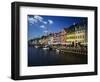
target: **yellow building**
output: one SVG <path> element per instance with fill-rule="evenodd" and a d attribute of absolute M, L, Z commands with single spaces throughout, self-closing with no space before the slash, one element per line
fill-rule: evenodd
<path fill-rule="evenodd" d="M 73 33 L 67 33 L 66 38 L 67 45 L 74 45 L 75 41 L 75 32 L 71 32 Z"/>
<path fill-rule="evenodd" d="M 88 28 L 84 25 L 78 24 L 80 25 L 76 24 L 78 25 L 73 25 L 66 29 L 67 34 L 66 35 L 66 41 L 68 46 L 87 46 L 87 29 L 85 28 Z"/>
<path fill-rule="evenodd" d="M 39 41 L 40 44 L 47 45 L 48 43 L 48 37 L 46 36 L 42 36 L 40 40 Z"/>
<path fill-rule="evenodd" d="M 87 35 L 85 30 L 79 30 L 81 31 L 76 31 L 75 34 L 75 42 L 76 44 L 85 45 L 83 46 L 87 45 Z"/>

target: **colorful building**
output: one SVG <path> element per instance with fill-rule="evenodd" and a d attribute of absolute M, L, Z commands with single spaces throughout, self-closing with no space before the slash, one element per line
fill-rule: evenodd
<path fill-rule="evenodd" d="M 76 35 L 75 40 L 76 45 L 79 45 L 77 44 L 85 46 L 87 45 L 87 26 L 84 24 L 85 25 L 81 24 L 75 28 L 75 37 Z"/>
<path fill-rule="evenodd" d="M 48 37 L 46 36 L 42 36 L 39 41 L 39 44 L 46 45 L 48 44 Z"/>
<path fill-rule="evenodd" d="M 78 24 L 73 25 L 66 29 L 66 33 L 67 31 L 66 35 L 66 39 L 67 45 L 72 46 L 86 46 L 87 44 L 87 25 L 86 25 L 82 23 Z"/>
<path fill-rule="evenodd" d="M 54 45 L 61 44 L 61 41 L 60 32 L 56 33 L 54 33 L 53 36 L 53 43 Z"/>
<path fill-rule="evenodd" d="M 32 39 L 34 40 L 32 42 L 31 40 L 32 44 L 37 44 L 50 45 L 62 45 L 75 47 L 80 46 L 87 46 L 87 41 L 88 43 L 87 38 L 87 24 L 85 23 L 78 23 L 80 24 L 75 24 L 70 26 L 69 28 L 65 28 L 61 31 L 57 33 L 51 33 L 46 36 L 42 36 L 41 38 Z"/>
<path fill-rule="evenodd" d="M 61 45 L 66 45 L 66 32 L 64 28 L 60 33 L 60 37 Z"/>
<path fill-rule="evenodd" d="M 54 41 L 53 37 L 53 33 L 50 33 L 48 36 L 48 45 L 53 45 L 53 39 Z"/>

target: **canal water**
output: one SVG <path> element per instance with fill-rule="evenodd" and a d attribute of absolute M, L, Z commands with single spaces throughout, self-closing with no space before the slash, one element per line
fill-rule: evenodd
<path fill-rule="evenodd" d="M 44 66 L 59 65 L 67 65 L 82 64 L 87 64 L 87 56 L 77 56 L 70 54 L 62 54 L 57 52 L 53 50 L 49 51 L 50 50 L 44 50 L 41 48 L 35 48 L 31 46 L 29 46 L 28 49 L 28 66 Z"/>

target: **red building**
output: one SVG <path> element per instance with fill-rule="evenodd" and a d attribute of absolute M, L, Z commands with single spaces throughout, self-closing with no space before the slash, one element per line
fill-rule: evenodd
<path fill-rule="evenodd" d="M 66 45 L 66 34 L 67 34 L 65 30 L 66 29 L 63 29 L 60 34 L 61 39 L 61 43 L 62 45 Z"/>
<path fill-rule="evenodd" d="M 60 32 L 58 33 L 54 33 L 53 36 L 53 44 L 61 44 L 61 41 Z"/>

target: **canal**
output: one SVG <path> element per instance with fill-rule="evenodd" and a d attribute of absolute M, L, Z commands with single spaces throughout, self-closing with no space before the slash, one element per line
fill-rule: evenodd
<path fill-rule="evenodd" d="M 78 56 L 70 54 L 65 53 L 67 54 L 62 54 L 57 52 L 53 50 L 49 51 L 50 50 L 44 50 L 41 48 L 35 48 L 31 46 L 29 46 L 28 49 L 28 66 L 44 66 L 59 65 L 68 65 L 83 64 L 87 64 L 87 55 L 79 56 L 81 55 Z"/>

